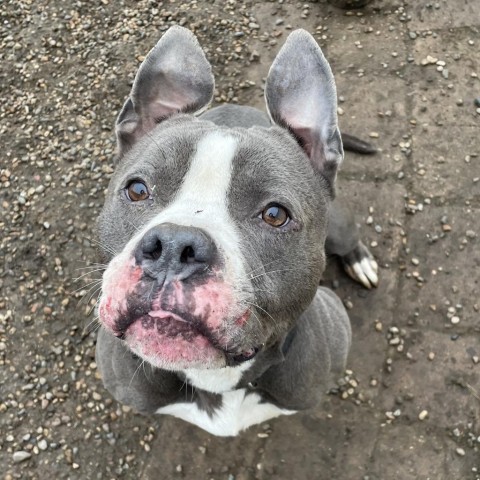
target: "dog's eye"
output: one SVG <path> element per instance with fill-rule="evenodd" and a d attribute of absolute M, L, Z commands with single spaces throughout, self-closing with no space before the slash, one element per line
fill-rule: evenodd
<path fill-rule="evenodd" d="M 281 227 L 287 225 L 290 220 L 290 217 L 286 209 L 280 205 L 276 204 L 270 204 L 262 211 L 261 216 L 262 220 L 268 224 L 274 227 Z"/>
<path fill-rule="evenodd" d="M 134 180 L 129 183 L 125 191 L 128 199 L 133 202 L 136 202 L 146 200 L 150 197 L 150 194 L 147 187 L 143 182 L 138 180 Z"/>

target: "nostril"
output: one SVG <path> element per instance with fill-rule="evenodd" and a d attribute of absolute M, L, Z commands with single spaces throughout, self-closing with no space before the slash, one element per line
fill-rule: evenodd
<path fill-rule="evenodd" d="M 150 242 L 144 245 L 143 252 L 144 259 L 145 258 L 153 260 L 156 260 L 160 258 L 162 254 L 162 245 L 161 240 L 157 239 L 155 240 Z"/>
<path fill-rule="evenodd" d="M 196 261 L 195 258 L 195 251 L 193 247 L 191 246 L 186 246 L 183 250 L 180 256 L 180 262 L 183 263 L 193 263 Z"/>

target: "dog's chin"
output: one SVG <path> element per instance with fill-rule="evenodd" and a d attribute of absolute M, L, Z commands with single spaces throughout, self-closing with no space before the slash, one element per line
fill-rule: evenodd
<path fill-rule="evenodd" d="M 183 334 L 173 337 L 157 332 L 152 332 L 143 328 L 140 320 L 130 325 L 123 338 L 127 345 L 135 354 L 155 367 L 172 371 L 177 371 L 192 368 L 199 368 L 208 369 L 221 368 L 227 365 L 227 357 L 223 351 L 214 347 L 210 341 L 200 333 L 192 330 L 187 335 Z"/>
<path fill-rule="evenodd" d="M 177 315 L 165 312 L 152 312 L 135 320 L 126 328 L 121 337 L 128 347 L 138 356 L 155 367 L 166 370 L 175 371 L 190 369 L 217 369 L 229 366 L 235 366 L 254 358 L 261 348 L 254 347 L 244 347 L 228 348 L 222 345 L 232 346 L 234 342 L 224 339 L 220 342 L 210 331 L 197 328 Z M 250 312 L 246 312 L 236 320 L 237 327 L 245 322 Z"/>

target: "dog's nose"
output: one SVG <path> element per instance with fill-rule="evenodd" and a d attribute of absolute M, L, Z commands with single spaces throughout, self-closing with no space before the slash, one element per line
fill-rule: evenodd
<path fill-rule="evenodd" d="M 154 227 L 147 231 L 136 247 L 135 258 L 138 265 L 142 266 L 147 275 L 163 281 L 174 278 L 183 280 L 192 276 L 206 273 L 215 260 L 217 250 L 211 238 L 203 231 L 197 228 L 165 223 Z"/>

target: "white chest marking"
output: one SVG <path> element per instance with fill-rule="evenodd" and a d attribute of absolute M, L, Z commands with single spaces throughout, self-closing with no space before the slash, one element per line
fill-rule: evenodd
<path fill-rule="evenodd" d="M 259 394 L 253 392 L 246 394 L 246 389 L 240 389 L 228 392 L 222 394 L 222 407 L 216 411 L 212 416 L 197 407 L 197 404 L 188 402 L 172 404 L 158 409 L 156 413 L 161 414 L 169 414 L 193 424 L 214 435 L 221 436 L 234 436 L 253 425 L 257 424 L 282 415 L 290 415 L 297 412 L 294 411 L 282 409 L 270 403 L 263 403 Z"/>
<path fill-rule="evenodd" d="M 243 373 L 250 368 L 254 361 L 253 359 L 240 364 L 242 365 L 234 367 L 227 367 L 219 369 L 188 369 L 184 370 L 188 383 L 194 387 L 203 390 L 214 393 L 223 393 L 233 390 L 241 379 Z"/>

